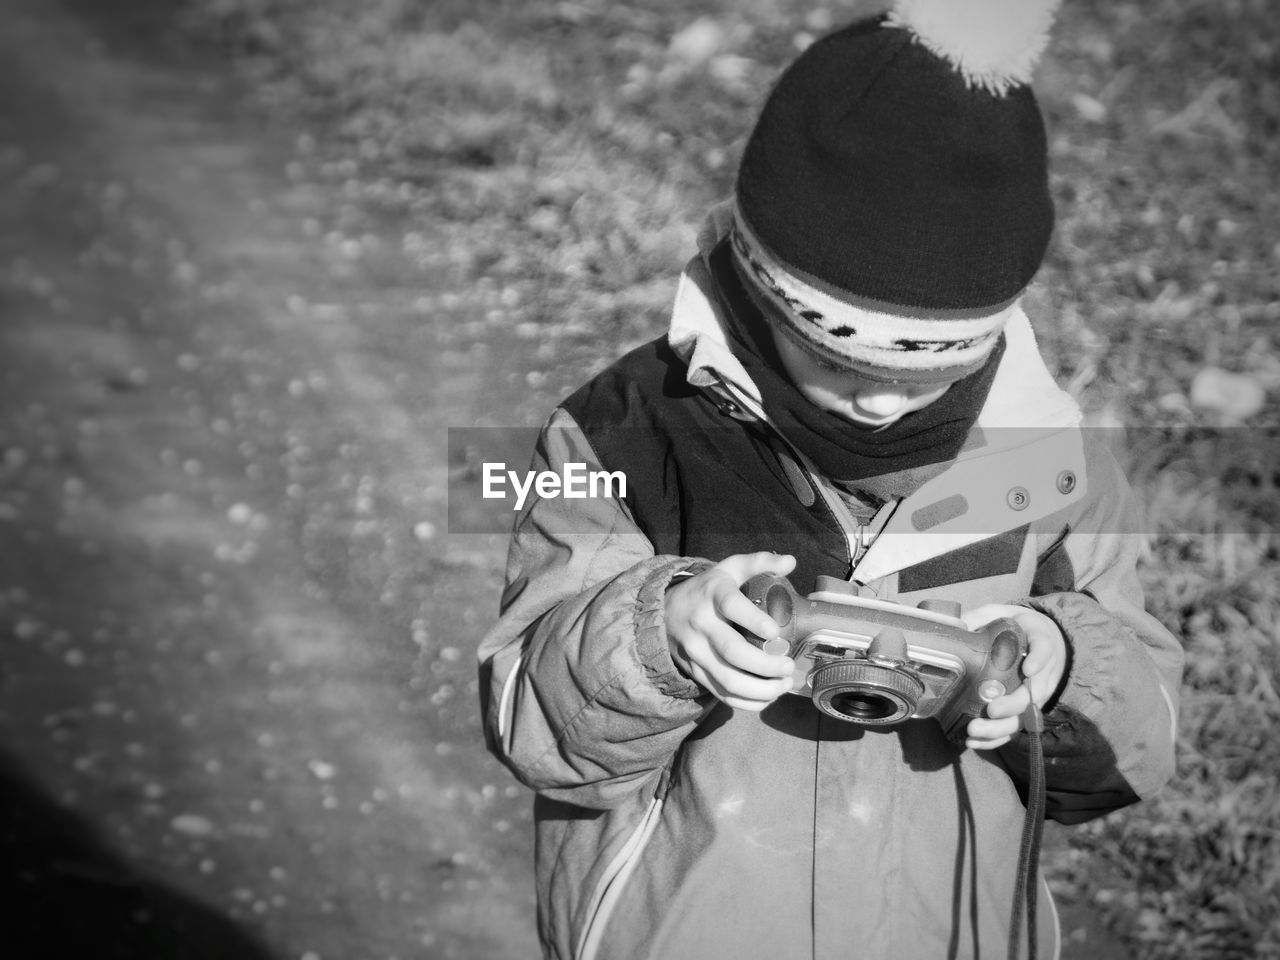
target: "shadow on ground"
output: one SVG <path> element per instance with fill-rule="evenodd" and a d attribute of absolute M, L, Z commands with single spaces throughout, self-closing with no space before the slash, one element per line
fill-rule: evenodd
<path fill-rule="evenodd" d="M 8 757 L 0 753 L 0 902 L 4 902 L 6 955 L 16 960 L 63 960 L 70 957 L 135 958 L 139 960 L 270 960 L 271 956 L 263 946 L 215 912 L 182 893 L 147 877 L 112 852 L 91 826 L 38 789 Z"/>

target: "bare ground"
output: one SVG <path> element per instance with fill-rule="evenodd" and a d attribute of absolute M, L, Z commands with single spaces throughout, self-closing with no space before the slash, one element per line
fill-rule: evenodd
<path fill-rule="evenodd" d="M 268 126 L 220 69 L 176 44 L 164 28 L 163 3 L 0 1 L 0 581 L 0 843 L 7 866 L 0 881 L 18 957 L 287 958 L 495 958 L 534 956 L 528 798 L 481 749 L 473 646 L 492 616 L 500 580 L 502 538 L 446 533 L 446 427 L 520 422 L 531 381 L 549 395 L 564 386 L 534 369 L 526 350 L 479 316 L 484 297 L 449 304 L 425 293 L 439 286 L 401 247 L 405 227 L 366 210 L 323 145 Z M 1067 911 L 1068 954 L 1103 960 L 1126 955 L 1093 916 Z M 414 223 L 422 243 L 431 244 L 431 224 Z"/>
<path fill-rule="evenodd" d="M 502 545 L 493 538 L 446 538 L 444 527 L 445 426 L 468 424 L 486 404 L 504 404 L 504 368 L 423 310 L 416 294 L 429 286 L 375 230 L 359 246 L 334 240 L 334 217 L 359 218 L 321 157 L 299 159 L 294 140 L 254 121 L 229 82 L 147 32 L 120 26 L 129 4 L 97 5 L 88 20 L 40 0 L 6 0 L 0 13 L 0 291 L 3 411 L 0 415 L 0 613 L 6 647 L 0 679 L 0 763 L 3 767 L 6 914 L 18 918 L 23 957 L 81 956 L 90 946 L 111 956 L 512 957 L 532 955 L 526 800 L 480 748 L 473 649 L 495 602 Z"/>

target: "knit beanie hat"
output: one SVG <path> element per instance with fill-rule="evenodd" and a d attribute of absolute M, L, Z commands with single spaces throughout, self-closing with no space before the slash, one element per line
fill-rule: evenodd
<path fill-rule="evenodd" d="M 784 334 L 819 358 L 878 380 L 916 382 L 956 379 L 982 366 L 1042 260 L 1053 226 L 1044 124 L 1029 83 L 1032 67 L 1044 45 L 1056 0 L 899 0 L 888 15 L 855 23 L 812 44 L 791 64 L 771 91 L 745 148 L 737 179 L 732 244 L 738 264 Z"/>

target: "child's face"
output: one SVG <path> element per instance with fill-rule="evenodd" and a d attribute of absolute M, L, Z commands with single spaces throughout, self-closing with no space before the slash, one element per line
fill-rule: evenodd
<path fill-rule="evenodd" d="M 827 366 L 795 344 L 774 327 L 773 339 L 787 375 L 806 398 L 816 405 L 857 425 L 872 428 L 887 426 L 909 413 L 921 409 L 941 397 L 951 387 L 951 382 L 919 384 L 887 384 L 865 379 L 855 373 Z"/>

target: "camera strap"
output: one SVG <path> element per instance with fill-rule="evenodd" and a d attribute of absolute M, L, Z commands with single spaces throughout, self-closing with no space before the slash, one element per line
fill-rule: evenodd
<path fill-rule="evenodd" d="M 1037 960 L 1037 918 L 1038 864 L 1044 821 L 1045 793 L 1044 761 L 1042 740 L 1043 718 L 1039 708 L 1030 697 L 1029 705 L 1021 716 L 1021 726 L 1027 732 L 1029 752 L 1029 787 L 1019 857 L 1008 952 L 1008 960 L 1018 960 L 1019 952 L 1020 927 L 1024 908 L 1027 922 L 1027 960 Z"/>

